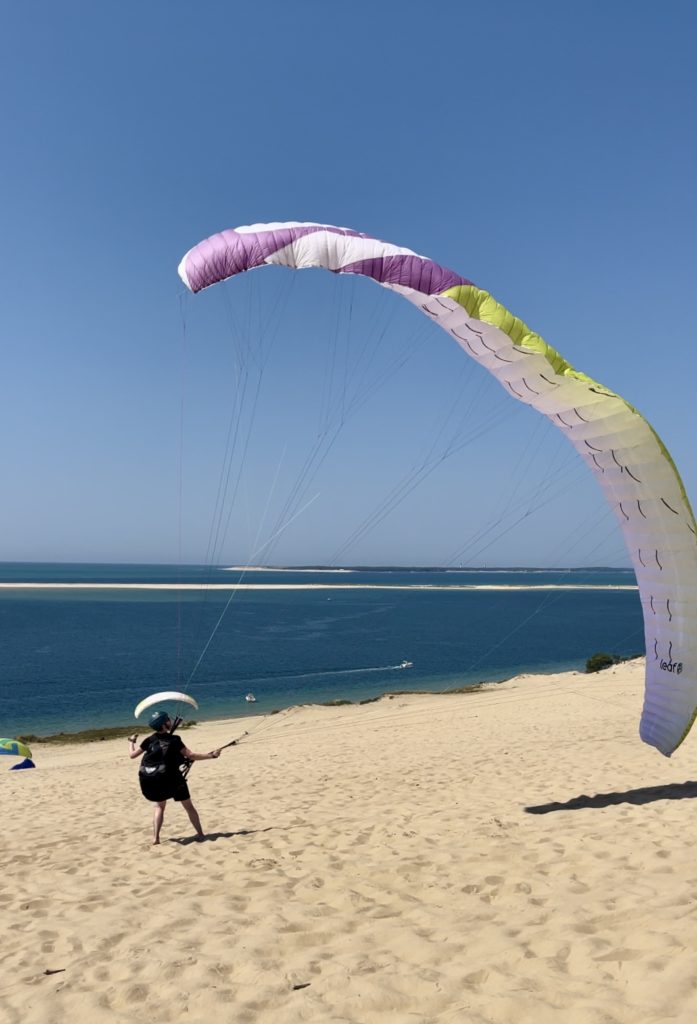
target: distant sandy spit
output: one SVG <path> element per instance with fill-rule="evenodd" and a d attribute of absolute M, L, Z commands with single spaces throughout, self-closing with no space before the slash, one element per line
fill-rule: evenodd
<path fill-rule="evenodd" d="M 202 752 L 248 732 L 217 760 L 195 764 L 189 782 L 208 837 L 196 843 L 182 808 L 168 804 L 161 847 L 150 846 L 150 807 L 139 794 L 136 761 L 127 760 L 125 740 L 60 747 L 34 746 L 37 770 L 0 773 L 3 825 L 0 889 L 4 931 L 0 955 L 0 1019 L 6 1024 L 64 1024 L 132 1021 L 263 1024 L 643 1024 L 693 1024 L 697 1017 L 697 871 L 694 852 L 697 741 L 690 737 L 670 761 L 640 742 L 637 733 L 643 686 L 643 663 L 638 660 L 594 675 L 525 676 L 467 694 L 392 696 L 364 706 L 299 707 L 264 718 L 202 723 L 184 735 L 190 748 Z"/>
<path fill-rule="evenodd" d="M 208 591 L 269 590 L 280 591 L 303 590 L 402 590 L 491 591 L 621 591 L 637 590 L 637 585 L 573 584 L 547 584 L 535 585 L 479 584 L 475 585 L 455 584 L 450 585 L 414 584 L 291 583 L 287 584 L 241 583 L 105 583 L 1 582 L 0 590 L 119 590 Z"/>
<path fill-rule="evenodd" d="M 335 574 L 354 573 L 361 570 L 350 568 L 343 568 L 320 567 L 316 568 L 308 567 L 284 567 L 244 565 L 242 566 L 230 566 L 222 567 L 222 571 L 231 571 L 247 573 L 251 572 L 296 573 L 322 573 Z"/>

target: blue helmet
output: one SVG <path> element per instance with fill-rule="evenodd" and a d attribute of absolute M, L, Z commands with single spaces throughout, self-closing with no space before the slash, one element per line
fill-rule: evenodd
<path fill-rule="evenodd" d="M 153 712 L 149 719 L 149 726 L 156 731 L 159 731 L 170 718 L 170 715 L 165 711 L 162 710 Z"/>

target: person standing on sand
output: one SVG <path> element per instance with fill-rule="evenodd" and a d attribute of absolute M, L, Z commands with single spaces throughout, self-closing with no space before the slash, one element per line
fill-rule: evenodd
<path fill-rule="evenodd" d="M 146 799 L 154 803 L 153 814 L 153 844 L 158 846 L 167 800 L 171 798 L 182 804 L 199 838 L 203 836 L 199 815 L 191 800 L 187 782 L 180 769 L 189 762 L 220 757 L 220 749 L 200 754 L 190 751 L 178 735 L 171 735 L 172 721 L 167 712 L 159 711 L 152 714 L 149 720 L 150 727 L 156 731 L 137 745 L 137 734 L 129 738 L 131 759 L 142 756 L 139 777 L 141 790 Z"/>

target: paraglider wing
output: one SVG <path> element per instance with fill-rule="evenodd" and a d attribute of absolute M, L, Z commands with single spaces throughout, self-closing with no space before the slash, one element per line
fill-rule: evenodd
<path fill-rule="evenodd" d="M 193 698 L 183 693 L 171 691 L 167 691 L 150 695 L 140 702 L 136 707 L 133 715 L 137 719 L 142 712 L 154 705 L 163 703 L 167 701 L 172 701 L 188 704 L 198 710 L 198 704 Z"/>
<path fill-rule="evenodd" d="M 497 378 L 508 394 L 546 415 L 566 436 L 595 475 L 620 524 L 636 573 L 643 610 L 647 660 L 644 704 L 640 727 L 641 738 L 669 757 L 687 734 L 697 714 L 697 527 L 682 481 L 670 456 L 650 424 L 625 399 L 573 368 L 560 354 L 485 291 L 451 271 L 414 252 L 344 228 L 318 224 L 292 222 L 240 227 L 212 236 L 188 251 L 178 270 L 187 288 L 196 292 L 239 273 L 270 263 L 296 269 L 320 266 L 333 272 L 363 275 L 404 296 L 455 339 L 464 351 Z"/>
<path fill-rule="evenodd" d="M 0 755 L 8 755 L 18 757 L 27 758 L 31 758 L 31 751 L 28 746 L 20 741 L 13 739 L 2 738 L 0 741 Z"/>

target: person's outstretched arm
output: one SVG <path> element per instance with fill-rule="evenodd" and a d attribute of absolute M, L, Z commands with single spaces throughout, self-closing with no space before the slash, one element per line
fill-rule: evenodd
<path fill-rule="evenodd" d="M 197 761 L 209 759 L 214 759 L 220 757 L 220 749 L 213 750 L 207 753 L 195 753 L 183 746 L 181 753 L 188 761 Z"/>

